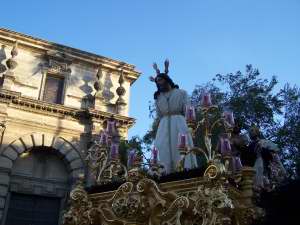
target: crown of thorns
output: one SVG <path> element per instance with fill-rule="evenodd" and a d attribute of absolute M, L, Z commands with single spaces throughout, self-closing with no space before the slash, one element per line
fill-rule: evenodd
<path fill-rule="evenodd" d="M 157 65 L 157 63 L 153 63 L 153 67 L 156 72 L 156 76 L 151 76 L 149 77 L 150 81 L 155 82 L 157 76 L 161 74 L 160 70 Z M 164 63 L 165 71 L 164 69 L 164 74 L 167 75 L 168 75 L 169 69 L 169 61 L 167 58 Z"/>

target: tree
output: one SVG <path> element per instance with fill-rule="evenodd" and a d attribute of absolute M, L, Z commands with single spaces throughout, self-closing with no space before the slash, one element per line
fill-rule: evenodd
<path fill-rule="evenodd" d="M 143 148 L 142 145 L 143 143 L 140 137 L 138 136 L 134 136 L 129 140 L 121 140 L 119 148 L 120 154 L 120 160 L 123 165 L 127 166 L 128 152 L 134 148 L 137 154 L 137 155 L 142 156 L 143 152 Z"/>
<path fill-rule="evenodd" d="M 300 176 L 300 90 L 297 86 L 292 87 L 287 84 L 281 91 L 282 98 L 285 103 L 283 109 L 284 113 L 283 118 L 282 125 L 276 130 L 275 141 L 282 150 L 282 157 L 284 160 L 286 167 L 289 171 L 289 173 Z"/>
<path fill-rule="evenodd" d="M 210 82 L 204 85 L 196 86 L 191 98 L 194 105 L 197 106 L 199 103 L 203 92 L 207 91 L 211 93 L 214 103 L 220 106 L 220 110 L 229 110 L 233 111 L 236 118 L 242 125 L 244 130 L 248 130 L 253 125 L 259 126 L 262 132 L 265 137 L 270 139 L 276 143 L 282 149 L 281 156 L 288 170 L 292 176 L 300 175 L 300 114 L 300 93 L 299 88 L 287 85 L 281 90 L 276 92 L 275 87 L 278 82 L 274 75 L 270 81 L 266 79 L 261 79 L 258 69 L 254 69 L 251 65 L 247 65 L 245 73 L 239 71 L 234 74 L 232 73 L 224 75 L 219 74 Z M 201 131 L 196 134 L 196 144 L 202 146 L 202 142 Z"/>
<path fill-rule="evenodd" d="M 243 74 L 239 71 L 234 74 L 232 73 L 224 75 L 219 74 L 213 79 L 214 83 L 209 83 L 201 87 L 207 88 L 211 93 L 214 100 L 215 98 L 215 103 L 219 105 L 222 110 L 232 110 L 237 118 L 244 124 L 244 128 L 247 129 L 254 124 L 262 128 L 266 135 L 269 127 L 276 124 L 276 116 L 282 114 L 282 109 L 283 103 L 278 92 L 277 95 L 274 90 L 275 85 L 278 83 L 277 79 L 273 76 L 271 80 L 261 79 L 258 69 L 254 69 L 251 65 L 247 65 L 245 74 Z M 192 98 L 195 103 L 199 102 L 200 98 L 199 93 L 203 92 L 197 86 L 192 95 Z M 217 85 L 223 85 L 222 91 Z"/>

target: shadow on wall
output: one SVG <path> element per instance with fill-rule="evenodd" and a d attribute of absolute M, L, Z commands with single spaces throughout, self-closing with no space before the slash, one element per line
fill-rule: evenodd
<path fill-rule="evenodd" d="M 92 80 L 93 81 L 87 74 L 85 75 L 84 75 L 82 80 L 83 82 L 83 84 L 78 88 L 81 90 L 85 93 L 84 97 L 82 98 L 81 105 L 81 109 L 86 109 L 95 107 L 94 106 L 94 97 L 93 95 L 94 89 L 91 84 Z"/>
<path fill-rule="evenodd" d="M 85 143 L 89 143 L 90 142 L 91 132 L 91 123 L 90 118 L 87 118 L 83 116 L 79 118 L 79 123 L 84 126 L 84 130 L 83 131 L 79 136 L 80 137 L 73 137 L 69 142 L 76 143 L 83 149 L 78 149 L 80 152 L 81 155 L 84 151 L 85 153 Z M 53 135 L 58 137 L 62 136 L 63 138 L 62 132 L 64 128 L 63 125 L 63 119 L 65 118 L 58 118 L 58 121 L 56 125 L 57 128 L 56 129 L 53 133 Z"/>
<path fill-rule="evenodd" d="M 115 96 L 115 95 L 111 90 L 112 86 L 113 88 L 113 83 L 111 79 L 112 74 L 109 72 L 107 72 L 105 76 L 104 87 L 103 92 L 103 96 L 105 100 L 105 101 L 110 102 Z"/>
<path fill-rule="evenodd" d="M 63 129 L 63 125 L 62 118 L 58 118 L 58 120 L 56 126 L 56 130 L 53 132 L 54 136 L 60 136 L 61 133 Z"/>
<path fill-rule="evenodd" d="M 40 63 L 36 65 L 32 70 L 32 76 L 34 76 L 40 72 L 41 71 L 42 71 L 44 64 L 42 63 Z"/>
<path fill-rule="evenodd" d="M 6 66 L 4 65 L 4 61 L 7 57 L 6 56 L 5 49 L 5 45 L 2 45 L 0 51 L 0 74 L 4 73 L 6 70 Z"/>
<path fill-rule="evenodd" d="M 83 81 L 83 83 L 80 87 L 79 85 L 79 89 L 83 91 L 86 95 L 88 95 L 92 94 L 92 93 L 94 90 L 91 84 L 90 84 L 92 80 L 91 79 L 88 75 L 84 75 L 81 80 Z M 77 85 L 79 83 L 78 81 Z"/>

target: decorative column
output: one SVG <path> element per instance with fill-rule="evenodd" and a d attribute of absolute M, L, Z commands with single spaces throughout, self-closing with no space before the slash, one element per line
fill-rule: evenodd
<path fill-rule="evenodd" d="M 9 58 L 6 62 L 7 68 L 8 66 L 8 70 L 3 76 L 3 89 L 10 90 L 14 89 L 13 88 L 14 82 L 16 78 L 14 74 L 14 70 L 17 66 L 18 64 L 15 59 L 18 54 L 18 42 L 16 42 L 11 51 L 11 58 Z"/>
<path fill-rule="evenodd" d="M 119 79 L 119 86 L 116 90 L 118 96 L 119 96 L 116 102 L 116 113 L 120 114 L 124 114 L 125 109 L 127 104 L 124 98 L 123 99 L 124 94 L 125 96 L 126 90 L 123 86 L 124 81 L 124 77 L 123 70 L 121 70 L 121 73 Z"/>
<path fill-rule="evenodd" d="M 255 173 L 255 172 L 254 168 L 250 167 L 243 167 L 242 172 L 242 180 L 241 185 L 243 200 L 243 204 L 244 202 L 245 206 L 249 206 L 253 205 L 252 199 L 253 197 L 253 181 Z"/>

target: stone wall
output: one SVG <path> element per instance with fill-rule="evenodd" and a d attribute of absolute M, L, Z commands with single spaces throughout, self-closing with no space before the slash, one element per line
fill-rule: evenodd
<path fill-rule="evenodd" d="M 104 121 L 114 116 L 121 126 L 122 136 L 126 138 L 129 127 L 133 125 L 134 120 L 128 116 L 130 92 L 130 87 L 140 74 L 134 70 L 134 66 L 108 58 L 32 37 L 0 28 L 0 74 L 3 84 L 0 84 L 0 182 L 0 224 L 4 224 L 10 197 L 10 192 L 22 192 L 26 189 L 28 194 L 39 195 L 51 195 L 62 198 L 67 189 L 83 174 L 89 174 L 84 161 L 86 152 L 93 138 L 103 127 Z M 67 167 L 67 172 L 62 170 L 50 179 L 42 176 L 37 178 L 32 174 L 22 175 L 21 171 L 26 171 L 34 164 L 33 149 L 45 149 L 45 155 L 53 152 L 59 157 L 54 160 L 49 159 L 50 167 L 60 168 L 60 161 Z M 45 81 L 47 74 L 53 74 L 64 77 L 64 87 L 62 104 L 54 104 L 43 101 Z M 116 110 L 116 102 L 119 97 L 116 90 L 120 85 L 119 80 L 122 73 L 125 79 L 122 85 L 125 90 L 123 98 L 126 102 L 122 111 Z M 94 84 L 97 79 L 96 75 L 100 70 L 102 74 L 100 82 L 104 85 L 99 98 L 94 102 L 95 89 Z M 67 183 L 60 180 L 59 173 L 67 178 Z M 21 157 L 25 154 L 29 154 L 26 164 Z"/>
<path fill-rule="evenodd" d="M 23 96 L 35 99 L 42 99 L 43 79 L 49 68 L 49 62 L 45 58 L 45 54 L 36 53 L 29 49 L 23 48 L 19 44 L 18 49 L 18 55 L 14 58 L 18 64 L 14 71 L 14 74 L 16 78 L 12 90 L 18 92 Z M 66 106 L 78 108 L 85 108 L 83 100 L 86 96 L 93 95 L 95 94 L 94 85 L 98 68 L 96 65 L 86 64 L 82 62 L 78 62 L 74 61 L 68 67 L 69 71 L 66 73 L 59 73 L 65 77 L 64 105 Z M 120 75 L 120 71 L 115 71 L 103 68 L 103 74 L 102 81 L 104 85 L 104 90 L 111 93 L 111 97 L 106 100 L 113 104 L 116 102 L 118 97 L 116 91 L 119 85 L 118 80 Z M 10 53 L 14 45 L 6 45 L 6 43 L 0 40 L 0 46 L 4 46 L 1 53 L 5 58 L 2 59 L 2 64 L 5 65 L 8 58 L 10 58 Z M 124 116 L 128 116 L 130 89 L 130 81 L 126 79 L 123 85 L 126 91 L 124 97 L 127 104 L 123 114 Z"/>

